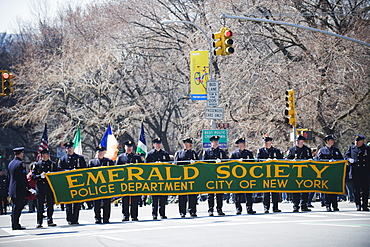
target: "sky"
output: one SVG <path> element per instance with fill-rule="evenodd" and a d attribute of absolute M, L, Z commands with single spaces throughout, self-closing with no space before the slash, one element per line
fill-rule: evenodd
<path fill-rule="evenodd" d="M 0 0 L 1 17 L 0 22 L 0 33 L 7 32 L 8 34 L 17 33 L 18 27 L 17 23 L 21 21 L 31 21 L 36 18 L 33 15 L 34 8 L 39 4 L 45 2 L 49 7 L 50 15 L 55 14 L 57 9 L 60 4 L 70 3 L 75 4 L 73 3 L 84 4 L 92 2 L 97 2 L 97 0 Z"/>

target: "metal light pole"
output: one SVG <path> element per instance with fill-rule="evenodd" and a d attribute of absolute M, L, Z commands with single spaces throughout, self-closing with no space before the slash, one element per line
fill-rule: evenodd
<path fill-rule="evenodd" d="M 200 27 L 194 23 L 192 22 L 187 21 L 171 20 L 165 20 L 161 21 L 162 26 L 163 25 L 167 25 L 173 23 L 180 23 L 189 24 L 194 26 L 200 30 L 205 36 L 207 40 L 209 48 L 209 62 L 210 64 L 209 69 L 210 81 L 212 81 L 214 80 L 213 75 L 213 61 L 212 44 L 211 40 L 208 36 L 206 32 Z M 216 120 L 214 119 L 211 120 L 211 125 L 212 129 L 216 129 Z"/>

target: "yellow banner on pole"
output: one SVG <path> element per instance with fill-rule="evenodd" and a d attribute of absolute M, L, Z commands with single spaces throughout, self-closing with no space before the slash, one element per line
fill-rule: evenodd
<path fill-rule="evenodd" d="M 206 84 L 209 79 L 209 62 L 208 51 L 190 51 L 190 92 L 191 100 L 207 100 Z"/>

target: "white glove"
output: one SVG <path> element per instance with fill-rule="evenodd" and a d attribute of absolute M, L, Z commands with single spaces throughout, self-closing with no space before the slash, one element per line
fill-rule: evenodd
<path fill-rule="evenodd" d="M 215 162 L 218 163 L 222 162 L 221 161 L 218 157 Z"/>
<path fill-rule="evenodd" d="M 42 172 L 40 175 L 41 178 L 45 178 L 45 174 L 44 176 L 45 172 Z"/>
<path fill-rule="evenodd" d="M 335 160 L 334 159 L 330 159 L 329 162 L 334 162 Z"/>
<path fill-rule="evenodd" d="M 30 192 L 32 193 L 30 194 L 36 194 L 36 190 L 35 190 L 31 188 L 32 189 L 27 190 Z"/>
<path fill-rule="evenodd" d="M 239 161 L 243 161 L 243 158 L 240 158 Z"/>
<path fill-rule="evenodd" d="M 352 158 L 348 158 L 348 160 L 350 163 L 354 163 L 356 161 Z"/>
<path fill-rule="evenodd" d="M 269 158 L 267 159 L 265 160 L 267 161 L 271 161 L 273 159 Z"/>
<path fill-rule="evenodd" d="M 190 162 L 191 164 L 195 163 L 195 161 L 191 159 Z"/>
<path fill-rule="evenodd" d="M 273 160 L 277 160 L 275 157 Z"/>

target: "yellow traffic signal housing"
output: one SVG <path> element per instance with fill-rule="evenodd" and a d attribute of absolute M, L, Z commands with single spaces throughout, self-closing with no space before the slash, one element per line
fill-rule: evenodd
<path fill-rule="evenodd" d="M 233 43 L 232 37 L 233 33 L 230 29 L 226 27 L 222 27 L 219 32 L 212 34 L 212 38 L 214 39 L 213 47 L 215 48 L 214 53 L 214 55 L 229 55 L 234 53 L 234 48 L 232 47 Z"/>
<path fill-rule="evenodd" d="M 294 93 L 294 89 L 292 89 L 286 91 L 286 107 L 285 112 L 284 112 L 286 117 L 285 122 L 293 127 L 296 127 L 296 117 L 295 106 Z"/>

